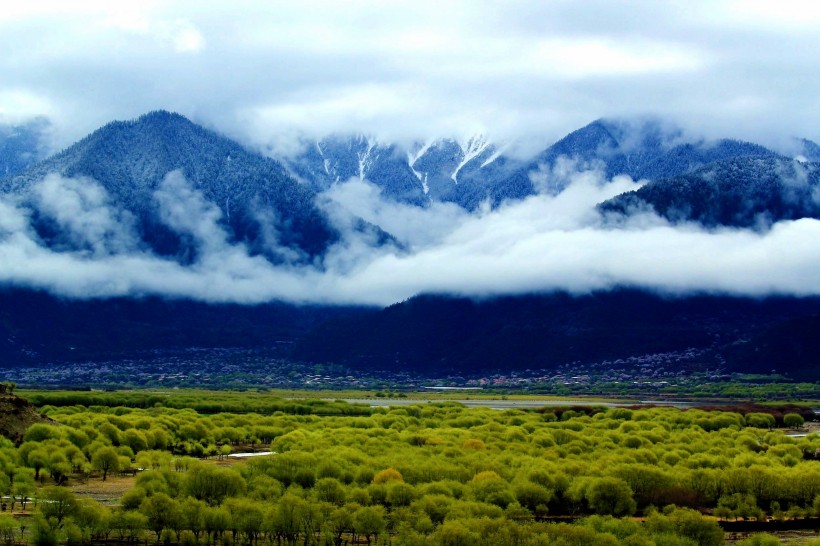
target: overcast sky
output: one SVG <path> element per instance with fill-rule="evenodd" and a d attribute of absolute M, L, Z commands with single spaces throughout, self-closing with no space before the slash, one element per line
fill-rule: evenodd
<path fill-rule="evenodd" d="M 273 1 L 191 2 L 103 0 L 70 1 L 7 2 L 0 11 L 0 117 L 14 121 L 37 115 L 47 115 L 56 122 L 55 145 L 65 146 L 111 119 L 130 119 L 152 109 L 170 109 L 256 146 L 281 145 L 297 134 L 319 135 L 333 131 L 362 131 L 393 140 L 483 132 L 496 140 L 516 138 L 544 146 L 598 117 L 655 114 L 670 117 L 697 134 L 739 137 L 771 144 L 796 134 L 820 141 L 820 4 L 814 1 L 584 1 L 562 0 L 446 1 Z"/>

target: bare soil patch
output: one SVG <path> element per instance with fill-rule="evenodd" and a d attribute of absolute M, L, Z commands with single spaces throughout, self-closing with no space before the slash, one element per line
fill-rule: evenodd
<path fill-rule="evenodd" d="M 119 499 L 129 490 L 134 487 L 135 478 L 131 476 L 109 476 L 106 481 L 96 478 L 92 478 L 84 482 L 73 483 L 69 488 L 77 495 L 87 497 L 108 505 L 115 505 L 119 503 Z"/>

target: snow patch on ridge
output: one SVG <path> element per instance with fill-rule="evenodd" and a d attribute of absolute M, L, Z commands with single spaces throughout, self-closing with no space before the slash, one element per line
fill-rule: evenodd
<path fill-rule="evenodd" d="M 504 151 L 506 151 L 506 147 L 495 148 L 495 151 L 491 154 L 489 158 L 484 161 L 479 168 L 483 168 L 489 165 L 495 161 L 503 155 Z"/>
<path fill-rule="evenodd" d="M 374 157 L 371 157 L 371 152 L 377 145 L 376 141 L 368 137 L 363 138 L 367 142 L 367 147 L 364 152 L 357 152 L 357 155 L 359 163 L 359 178 L 363 181 L 365 179 L 367 170 L 371 167 L 375 159 Z"/>
<path fill-rule="evenodd" d="M 464 166 L 482 153 L 488 147 L 489 143 L 485 136 L 477 135 L 467 140 L 466 144 L 459 143 L 463 153 L 463 158 L 459 164 L 451 175 L 451 178 L 457 185 L 458 181 L 457 177 L 459 172 Z"/>
<path fill-rule="evenodd" d="M 325 156 L 323 151 L 321 147 L 321 143 L 317 141 L 316 144 L 316 148 L 323 160 L 323 166 L 326 174 L 330 176 L 330 161 Z"/>
<path fill-rule="evenodd" d="M 433 140 L 427 140 L 416 152 L 407 152 L 408 162 L 408 166 L 412 172 L 421 183 L 425 195 L 429 194 L 429 186 L 427 180 L 427 173 L 420 172 L 414 169 L 414 166 L 420 157 L 424 156 L 434 142 Z"/>

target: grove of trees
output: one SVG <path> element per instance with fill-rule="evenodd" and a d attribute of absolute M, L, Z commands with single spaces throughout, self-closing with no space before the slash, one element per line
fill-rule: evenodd
<path fill-rule="evenodd" d="M 11 513 L 0 513 L 0 542 L 92 544 L 101 541 L 191 545 L 334 544 L 532 545 L 551 544 L 715 545 L 724 543 L 718 520 L 800 519 L 820 515 L 820 436 L 789 437 L 764 414 L 654 408 L 589 408 L 497 411 L 444 402 L 389 408 L 360 407 L 343 412 L 343 403 L 290 402 L 270 405 L 295 409 L 290 413 L 214 412 L 162 405 L 41 405 L 41 411 L 54 421 L 30 426 L 19 446 L 0 438 L 0 492 L 9 498 Z M 113 478 L 127 488 L 114 502 L 100 503 L 82 492 Z M 271 450 L 272 455 L 234 459 L 231 452 Z M 242 393 L 221 394 L 222 404 L 241 405 Z"/>

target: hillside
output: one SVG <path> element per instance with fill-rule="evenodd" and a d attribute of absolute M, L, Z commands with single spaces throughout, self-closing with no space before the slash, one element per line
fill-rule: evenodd
<path fill-rule="evenodd" d="M 8 392 L 0 392 L 0 435 L 15 442 L 20 442 L 25 432 L 31 425 L 39 423 L 52 423 L 53 421 L 41 415 L 32 404 L 25 399 Z M 1 387 L 5 391 L 6 387 Z"/>
<path fill-rule="evenodd" d="M 248 150 L 237 143 L 195 124 L 178 114 L 158 110 L 134 120 L 112 122 L 63 151 L 29 168 L 22 173 L 0 181 L 0 191 L 24 196 L 36 211 L 35 220 L 39 235 L 53 244 L 71 247 L 62 235 L 47 211 L 39 210 L 31 188 L 51 172 L 70 178 L 88 177 L 100 184 L 107 194 L 107 204 L 127 217 L 134 216 L 139 236 L 153 251 L 166 255 L 189 255 L 197 251 L 185 235 L 172 228 L 162 216 L 157 192 L 169 172 L 176 171 L 219 212 L 219 220 L 234 241 L 245 243 L 252 252 L 277 260 L 283 258 L 279 246 L 306 258 L 321 254 L 339 236 L 325 215 L 315 206 L 313 192 L 290 177 L 280 163 Z"/>
<path fill-rule="evenodd" d="M 117 298 L 97 300 L 75 300 L 58 298 L 43 292 L 8 288 L 0 290 L 0 368 L 55 362 L 126 358 L 158 352 L 199 348 L 247 348 L 262 349 L 275 355 L 284 356 L 288 348 L 307 331 L 326 320 L 360 312 L 356 307 L 347 308 L 289 305 L 275 302 L 262 305 L 215 305 L 187 300 L 170 300 L 159 298 Z"/>
<path fill-rule="evenodd" d="M 669 298 L 635 290 L 617 290 L 573 297 L 563 293 L 477 300 L 439 296 L 420 296 L 382 310 L 330 321 L 311 333 L 295 347 L 293 358 L 313 362 L 331 362 L 365 369 L 414 370 L 434 375 L 487 373 L 500 370 L 553 369 L 563 364 L 611 361 L 655 353 L 681 351 L 691 348 L 709 351 L 710 356 L 702 365 L 717 367 L 723 360 L 724 348 L 788 321 L 817 314 L 820 310 L 820 299 L 771 298 L 753 299 L 716 296 Z M 793 369 L 796 376 L 817 375 L 803 365 Z M 793 371 L 789 363 L 780 358 L 778 370 L 787 374 Z M 738 370 L 744 369 L 743 360 L 734 359 L 731 364 Z M 780 328 L 780 337 L 789 330 Z"/>
<path fill-rule="evenodd" d="M 757 144 L 729 139 L 708 140 L 686 136 L 681 129 L 655 118 L 599 119 L 569 134 L 528 159 L 510 155 L 506 147 L 477 134 L 467 139 L 440 138 L 419 142 L 407 149 L 363 135 L 333 135 L 314 141 L 303 142 L 303 151 L 295 157 L 282 160 L 293 173 L 319 192 L 353 177 L 366 179 L 380 188 L 384 197 L 403 203 L 422 206 L 432 202 L 450 202 L 472 211 L 487 201 L 494 207 L 506 200 L 519 200 L 540 192 L 555 194 L 565 190 L 573 170 L 599 170 L 607 179 L 625 174 L 635 179 L 657 180 L 690 173 L 713 162 L 746 157 L 780 157 L 777 153 Z M 800 140 L 795 144 L 805 157 L 811 158 L 817 147 L 812 141 Z"/>
<path fill-rule="evenodd" d="M 814 163 L 804 164 L 790 159 L 766 157 L 746 157 L 714 162 L 689 174 L 652 181 L 635 191 L 620 195 L 600 205 L 599 209 L 605 212 L 625 214 L 650 209 L 672 221 L 696 221 L 706 226 L 759 227 L 781 220 L 805 218 L 820 218 L 820 201 L 817 197 L 820 186 L 820 164 Z"/>

